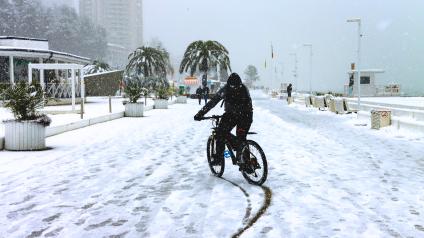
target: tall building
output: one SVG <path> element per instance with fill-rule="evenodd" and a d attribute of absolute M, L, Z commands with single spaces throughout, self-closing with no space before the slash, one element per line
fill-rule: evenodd
<path fill-rule="evenodd" d="M 128 54 L 143 44 L 143 33 L 142 0 L 80 0 L 79 9 L 80 15 L 87 17 L 97 24 L 105 28 L 107 32 L 108 48 L 108 57 L 107 61 L 113 66 L 117 66 L 121 67 L 126 65 Z"/>

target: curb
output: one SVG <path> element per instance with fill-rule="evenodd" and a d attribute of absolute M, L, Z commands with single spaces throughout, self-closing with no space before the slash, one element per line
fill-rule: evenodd
<path fill-rule="evenodd" d="M 79 121 L 57 126 L 51 127 L 47 127 L 46 130 L 46 138 L 74 130 L 79 129 L 93 125 L 122 118 L 124 117 L 124 111 L 116 113 L 114 113 L 92 118 Z M 5 141 L 4 136 L 0 136 L 0 151 L 4 149 L 4 145 Z M 153 105 L 149 105 L 151 106 L 146 106 L 144 110 L 147 111 L 152 110 L 154 109 Z M 171 105 L 176 104 L 175 100 L 171 102 L 168 104 Z"/>
<path fill-rule="evenodd" d="M 125 117 L 124 116 L 124 112 L 120 112 L 118 113 L 114 113 L 89 119 L 78 121 L 63 125 L 52 127 L 47 127 L 46 130 L 46 138 L 49 137 L 74 130 L 101 123 L 121 118 Z"/>

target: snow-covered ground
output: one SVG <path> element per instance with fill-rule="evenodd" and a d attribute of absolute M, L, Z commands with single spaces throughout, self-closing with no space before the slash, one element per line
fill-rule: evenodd
<path fill-rule="evenodd" d="M 382 103 L 398 105 L 403 105 L 408 106 L 419 107 L 424 108 L 424 97 L 363 97 L 365 98 L 361 98 L 361 101 L 365 103 L 368 102 L 378 103 Z"/>
<path fill-rule="evenodd" d="M 209 122 L 194 122 L 192 117 L 200 108 L 195 100 L 190 100 L 188 105 L 173 105 L 167 110 L 152 110 L 143 118 L 125 118 L 47 138 L 47 145 L 53 149 L 40 152 L 0 152 L 0 237 L 54 237 L 174 237 L 229 237 L 245 226 L 261 207 L 264 201 L 264 191 L 259 187 L 249 185 L 234 166 L 228 163 L 222 180 L 212 176 L 206 163 L 205 147 L 211 126 Z M 350 115 L 341 116 L 296 105 L 287 106 L 284 101 L 271 99 L 257 92 L 251 92 L 255 98 L 253 130 L 260 134 L 250 137 L 262 145 L 268 159 L 269 175 L 265 185 L 272 190 L 272 202 L 265 214 L 243 233 L 241 237 L 424 237 L 424 136 L 386 131 L 375 131 L 359 125 L 363 123 Z"/>
<path fill-rule="evenodd" d="M 81 120 L 80 114 L 71 113 L 65 114 L 49 114 L 49 112 L 68 112 L 72 110 L 72 105 L 62 105 L 60 106 L 48 106 L 40 110 L 46 112 L 52 120 L 51 126 L 63 125 Z M 88 97 L 85 106 L 85 110 L 84 119 L 88 119 L 97 117 L 109 114 L 109 101 L 108 97 Z M 0 137 L 4 135 L 4 127 L 1 121 L 8 119 L 12 119 L 13 115 L 10 110 L 0 106 Z M 124 111 L 124 106 L 122 102 L 127 99 L 117 97 L 111 99 L 112 109 L 112 113 Z M 153 100 L 148 98 L 147 102 L 147 106 L 153 105 Z M 80 110 L 80 105 L 78 104 L 75 106 L 76 110 Z M 144 102 L 144 98 L 139 100 Z"/>

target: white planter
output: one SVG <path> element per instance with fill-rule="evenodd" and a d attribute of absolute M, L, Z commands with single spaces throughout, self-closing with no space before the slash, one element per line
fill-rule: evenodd
<path fill-rule="evenodd" d="M 177 103 L 182 104 L 186 104 L 187 102 L 187 96 L 178 96 L 176 102 Z"/>
<path fill-rule="evenodd" d="M 154 108 L 157 109 L 168 109 L 168 100 L 162 99 L 157 99 L 155 100 L 154 101 Z"/>
<path fill-rule="evenodd" d="M 5 150 L 20 151 L 41 150 L 46 148 L 45 143 L 45 126 L 39 123 L 31 121 L 4 121 L 5 129 Z"/>
<path fill-rule="evenodd" d="M 126 103 L 125 106 L 125 116 L 128 117 L 143 117 L 144 109 L 144 103 Z"/>

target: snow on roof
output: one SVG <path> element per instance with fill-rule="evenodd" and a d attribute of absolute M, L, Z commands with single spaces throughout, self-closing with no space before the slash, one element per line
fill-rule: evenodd
<path fill-rule="evenodd" d="M 23 40 L 38 41 L 47 41 L 45 42 L 49 41 L 47 39 L 33 38 L 24 37 L 10 36 L 0 36 L 0 39 L 5 39 L 12 40 L 14 39 L 19 40 Z"/>
<path fill-rule="evenodd" d="M 0 55 L 4 55 L 4 52 L 19 52 L 33 54 L 50 54 L 53 59 L 54 55 L 69 57 L 75 59 L 86 62 L 90 62 L 92 60 L 91 59 L 84 57 L 68 53 L 50 50 L 32 48 L 14 47 L 12 46 L 0 46 Z"/>
<path fill-rule="evenodd" d="M 122 71 L 123 73 L 123 70 L 114 70 L 110 71 L 107 71 L 98 73 L 90 74 L 85 75 L 84 77 L 96 76 L 106 74 L 117 72 Z"/>

